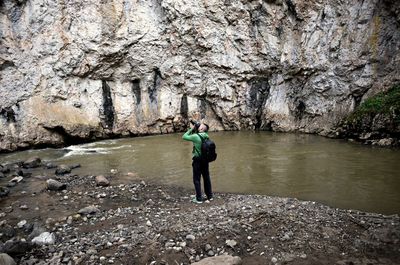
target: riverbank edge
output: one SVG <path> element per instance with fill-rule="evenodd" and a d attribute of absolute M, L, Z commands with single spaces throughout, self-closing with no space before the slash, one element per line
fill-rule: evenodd
<path fill-rule="evenodd" d="M 281 133 L 313 135 L 327 138 L 335 140 L 343 140 L 355 144 L 361 144 L 369 146 L 374 146 L 384 148 L 390 148 L 400 150 L 400 139 L 393 137 L 384 137 L 375 139 L 369 138 L 375 134 L 373 133 L 364 133 L 364 134 L 355 136 L 351 131 L 345 131 L 342 127 L 338 127 L 327 133 L 313 133 L 298 131 L 283 131 L 261 130 L 231 130 L 211 131 L 211 133 L 215 133 L 227 131 L 232 132 L 239 132 L 243 131 L 260 132 Z M 0 149 L 0 154 L 10 154 L 16 152 L 30 150 L 38 150 L 48 148 L 64 148 L 73 145 L 86 144 L 100 141 L 131 138 L 156 136 L 170 134 L 183 134 L 185 131 L 178 131 L 180 132 L 162 133 L 131 135 L 127 136 L 123 135 L 113 135 L 109 137 L 100 137 L 92 139 L 83 139 L 70 143 L 65 143 L 61 142 L 57 143 L 50 143 L 28 144 L 21 146 L 15 146 L 15 148 L 5 149 Z"/>
<path fill-rule="evenodd" d="M 228 193 L 216 193 L 214 201 L 197 205 L 190 202 L 192 190 L 154 183 L 146 183 L 132 172 L 132 182 L 123 184 L 117 175 L 104 177 L 107 184 L 99 185 L 98 176 L 78 176 L 71 174 L 51 176 L 67 187 L 58 191 L 50 191 L 42 178 L 44 188 L 32 195 L 17 193 L 1 200 L 2 215 L 0 220 L 2 235 L 0 250 L 10 254 L 22 264 L 97 264 L 111 263 L 116 264 L 175 264 L 187 264 L 209 257 L 224 255 L 239 256 L 245 264 L 351 264 L 363 264 L 367 261 L 371 264 L 396 264 L 400 262 L 399 248 L 396 244 L 400 241 L 400 221 L 398 215 L 385 215 L 333 208 L 316 202 L 261 195 L 248 195 Z M 39 232 L 45 231 L 54 235 L 55 241 L 49 244 L 34 245 L 30 242 Z M 11 238 L 3 238 L 8 228 L 16 233 Z M 58 212 L 64 212 L 59 218 L 54 215 Z M 39 205 L 47 200 L 47 205 Z"/>

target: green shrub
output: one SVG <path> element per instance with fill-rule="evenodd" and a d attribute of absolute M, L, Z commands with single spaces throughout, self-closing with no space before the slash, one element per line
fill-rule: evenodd
<path fill-rule="evenodd" d="M 387 91 L 379 93 L 372 97 L 366 100 L 349 116 L 348 121 L 351 122 L 357 122 L 361 120 L 366 117 L 373 117 L 379 114 L 393 115 L 395 123 L 400 123 L 400 84 L 397 84 Z"/>

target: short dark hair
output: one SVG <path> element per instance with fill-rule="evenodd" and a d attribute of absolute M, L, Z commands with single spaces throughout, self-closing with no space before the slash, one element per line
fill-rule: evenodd
<path fill-rule="evenodd" d="M 209 125 L 204 123 L 204 124 L 206 127 L 206 131 L 207 133 L 209 129 Z"/>

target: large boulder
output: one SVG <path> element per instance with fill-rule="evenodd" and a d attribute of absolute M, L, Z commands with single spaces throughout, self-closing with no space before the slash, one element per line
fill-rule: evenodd
<path fill-rule="evenodd" d="M 238 265 L 242 264 L 242 261 L 240 257 L 236 256 L 224 255 L 220 255 L 222 256 L 218 256 L 206 258 L 198 262 L 193 263 L 193 265 Z"/>
<path fill-rule="evenodd" d="M 53 179 L 50 179 L 46 181 L 47 185 L 47 188 L 48 190 L 57 191 L 65 189 L 67 185 L 64 183 L 62 183 L 58 181 Z"/>

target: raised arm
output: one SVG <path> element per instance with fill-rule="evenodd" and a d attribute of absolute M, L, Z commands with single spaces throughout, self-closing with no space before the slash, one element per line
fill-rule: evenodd
<path fill-rule="evenodd" d="M 196 143 L 201 142 L 201 140 L 198 135 L 194 134 L 192 134 L 192 130 L 193 130 L 192 128 L 188 130 L 182 137 L 183 140 L 190 141 Z"/>

